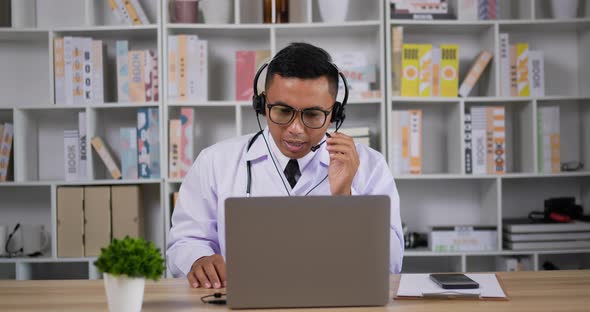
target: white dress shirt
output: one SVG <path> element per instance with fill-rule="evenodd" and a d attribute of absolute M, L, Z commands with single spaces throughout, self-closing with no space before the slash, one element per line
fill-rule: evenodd
<path fill-rule="evenodd" d="M 254 134 L 247 135 L 223 141 L 203 150 L 196 159 L 181 185 L 177 202 L 172 215 L 172 226 L 167 244 L 167 264 L 170 271 L 175 277 L 186 276 L 194 262 L 201 257 L 220 253 L 225 259 L 225 237 L 224 202 L 227 197 L 246 197 L 247 177 L 246 161 L 251 160 L 251 196 L 288 196 L 281 178 L 292 196 L 303 196 L 311 190 L 309 196 L 331 194 L 328 178 L 321 182 L 327 175 L 330 159 L 324 143 L 316 152 L 312 152 L 298 160 L 302 176 L 291 190 L 283 171 L 288 161 L 287 157 L 281 154 L 266 127 L 264 134 L 266 140 L 274 154 L 279 173 L 269 156 L 269 151 L 263 137 L 259 136 L 247 152 L 247 147 Z M 389 195 L 391 204 L 390 251 L 390 271 L 398 274 L 401 270 L 404 245 L 400 218 L 399 197 L 395 183 L 383 156 L 378 152 L 362 144 L 357 143 L 356 147 L 359 157 L 360 165 L 352 183 L 352 195 Z"/>

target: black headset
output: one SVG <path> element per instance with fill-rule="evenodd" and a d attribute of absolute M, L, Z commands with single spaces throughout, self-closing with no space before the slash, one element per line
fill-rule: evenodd
<path fill-rule="evenodd" d="M 348 87 L 348 83 L 344 75 L 338 68 L 334 63 L 330 63 L 334 68 L 343 81 L 344 85 L 344 97 L 342 102 L 336 101 L 335 102 L 332 109 L 332 115 L 330 121 L 336 123 L 336 131 L 340 128 L 346 116 L 345 113 L 345 106 L 347 102 L 349 93 Z M 255 76 L 254 81 L 253 88 L 254 92 L 252 100 L 252 105 L 256 113 L 265 116 L 266 112 L 266 98 L 264 93 L 260 94 L 258 92 L 257 86 L 259 78 L 263 70 L 269 66 L 270 62 L 262 65 L 258 70 Z M 338 80 L 336 83 L 338 84 Z"/>

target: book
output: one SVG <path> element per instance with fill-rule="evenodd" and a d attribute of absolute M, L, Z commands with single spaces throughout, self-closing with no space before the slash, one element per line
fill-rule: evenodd
<path fill-rule="evenodd" d="M 159 87 L 160 83 L 159 78 L 159 73 L 158 56 L 153 50 L 149 50 L 150 55 L 152 58 L 152 65 L 150 75 L 151 87 L 152 101 L 156 102 L 159 101 Z"/>
<path fill-rule="evenodd" d="M 81 180 L 85 180 L 88 178 L 87 175 L 87 139 L 86 112 L 78 112 L 78 128 L 79 150 L 79 163 L 78 178 Z"/>
<path fill-rule="evenodd" d="M 174 99 L 178 97 L 178 44 L 177 36 L 168 36 L 168 61 L 169 59 L 168 66 L 168 95 L 170 99 Z"/>
<path fill-rule="evenodd" d="M 503 244 L 505 248 L 513 250 L 525 250 L 548 249 L 565 249 L 586 248 L 590 248 L 590 240 L 568 240 L 564 241 L 552 241 L 530 242 L 516 242 L 504 241 Z"/>
<path fill-rule="evenodd" d="M 583 232 L 560 232 L 526 233 L 521 234 L 509 233 L 503 233 L 503 239 L 507 241 L 516 242 L 539 241 L 555 241 L 578 240 L 590 240 L 590 231 Z"/>
<path fill-rule="evenodd" d="M 436 47 L 433 47 L 432 52 L 432 89 L 431 96 L 436 97 L 440 96 L 441 95 L 440 91 L 441 61 L 441 52 L 440 48 Z"/>
<path fill-rule="evenodd" d="M 193 162 L 194 153 L 193 124 L 194 113 L 192 108 L 181 108 L 181 130 L 180 153 L 180 177 L 183 178 L 188 172 Z"/>
<path fill-rule="evenodd" d="M 253 96 L 253 87 L 252 82 L 259 67 L 270 58 L 270 50 L 240 50 L 235 53 L 236 66 L 235 91 L 235 97 L 237 101 L 251 101 Z"/>
<path fill-rule="evenodd" d="M 93 40 L 92 43 L 92 101 L 94 103 L 104 103 L 104 63 L 103 61 L 104 49 L 103 40 Z"/>
<path fill-rule="evenodd" d="M 479 0 L 478 6 L 479 18 L 481 20 L 493 20 L 497 19 L 497 15 L 498 9 L 499 4 L 497 0 Z"/>
<path fill-rule="evenodd" d="M 441 53 L 441 66 L 440 95 L 444 97 L 457 97 L 458 89 L 459 61 L 459 45 L 440 45 Z"/>
<path fill-rule="evenodd" d="M 100 137 L 96 136 L 90 141 L 94 149 L 100 157 L 110 174 L 112 178 L 116 180 L 121 179 L 121 172 L 119 168 L 114 161 L 109 151 L 103 141 Z"/>
<path fill-rule="evenodd" d="M 83 44 L 84 38 L 80 37 L 73 37 L 73 61 L 72 65 L 73 85 L 73 104 L 78 105 L 85 105 L 84 94 L 84 67 L 83 48 Z"/>
<path fill-rule="evenodd" d="M 188 79 L 187 75 L 188 65 L 188 35 L 178 35 L 177 38 L 178 60 L 177 64 L 178 68 L 178 72 L 177 77 L 178 77 L 177 92 L 178 100 L 184 101 L 188 100 Z"/>
<path fill-rule="evenodd" d="M 125 10 L 126 10 L 129 17 L 132 25 L 141 25 L 143 24 L 141 19 L 137 11 L 137 8 L 133 5 L 131 0 L 122 0 Z"/>
<path fill-rule="evenodd" d="M 80 155 L 79 139 L 79 135 L 78 130 L 65 130 L 64 133 L 64 177 L 66 181 L 75 181 L 79 179 Z"/>
<path fill-rule="evenodd" d="M 538 171 L 542 173 L 559 173 L 561 170 L 561 160 L 560 153 L 561 149 L 560 136 L 560 117 L 559 106 L 546 106 L 542 107 L 539 107 L 537 113 L 537 141 Z"/>
<path fill-rule="evenodd" d="M 137 139 L 137 128 L 120 128 L 121 145 L 119 150 L 121 162 L 122 176 L 123 179 L 138 179 L 138 162 Z"/>
<path fill-rule="evenodd" d="M 160 148 L 159 129 L 160 125 L 159 116 L 159 108 L 148 108 L 148 119 L 149 117 L 148 125 L 149 129 L 148 133 L 149 151 L 149 158 L 150 178 L 160 179 L 161 174 L 160 157 Z"/>
<path fill-rule="evenodd" d="M 402 73 L 401 96 L 419 96 L 419 91 L 420 75 L 419 68 L 420 64 L 419 57 L 420 45 L 416 44 L 403 44 L 402 63 Z"/>
<path fill-rule="evenodd" d="M 541 97 L 545 95 L 544 69 L 544 56 L 543 51 L 529 51 L 529 66 L 530 90 L 531 96 L 537 97 Z"/>
<path fill-rule="evenodd" d="M 66 104 L 66 93 L 65 78 L 64 45 L 64 38 L 55 38 L 54 41 L 54 85 L 55 104 L 61 105 Z"/>
<path fill-rule="evenodd" d="M 549 232 L 551 233 L 574 232 L 586 232 L 590 231 L 590 222 L 578 221 L 574 221 L 567 223 L 543 223 L 532 221 L 527 218 L 510 218 L 506 219 L 503 219 L 503 231 L 506 233 L 513 233 L 517 234 L 522 233 L 545 233 Z"/>
<path fill-rule="evenodd" d="M 64 78 L 65 100 L 64 104 L 69 105 L 74 105 L 74 94 L 73 90 L 74 86 L 74 75 L 73 71 L 74 51 L 74 38 L 66 36 L 64 39 Z"/>
<path fill-rule="evenodd" d="M 144 50 L 144 80 L 145 86 L 144 84 L 145 100 L 147 102 L 152 102 L 153 100 L 152 95 L 153 97 L 152 88 L 152 82 L 153 84 L 152 77 L 153 59 L 150 50 Z"/>
<path fill-rule="evenodd" d="M 487 143 L 486 137 L 487 121 L 487 112 L 485 107 L 471 107 L 472 136 L 472 157 L 471 155 L 472 163 L 472 174 L 487 174 L 487 169 L 486 145 Z"/>
<path fill-rule="evenodd" d="M 422 119 L 422 110 L 409 110 L 410 120 L 410 161 L 410 174 L 421 174 L 422 172 Z"/>
<path fill-rule="evenodd" d="M 348 51 L 346 52 L 336 52 L 332 53 L 333 62 L 347 79 L 349 92 L 349 99 L 357 99 L 369 95 L 364 93 L 372 92 L 372 87 L 376 82 L 375 64 L 369 64 L 366 53 L 359 51 Z M 339 80 L 338 89 L 338 94 L 343 94 L 345 90 L 343 81 Z"/>
<path fill-rule="evenodd" d="M 129 71 L 129 98 L 130 102 L 146 102 L 145 81 L 145 51 L 143 50 L 128 51 Z"/>
<path fill-rule="evenodd" d="M 502 96 L 507 97 L 511 97 L 511 79 L 510 58 L 510 54 L 509 33 L 499 33 L 499 57 L 500 79 L 500 91 Z"/>
<path fill-rule="evenodd" d="M 390 146 L 392 161 L 392 165 L 391 163 L 393 173 L 397 174 L 401 173 L 402 163 L 402 140 L 401 117 L 401 111 L 395 110 L 392 111 L 391 126 L 391 133 Z"/>
<path fill-rule="evenodd" d="M 133 8 L 137 17 L 142 25 L 146 25 L 150 23 L 146 14 L 141 5 L 139 0 L 126 0 Z"/>
<path fill-rule="evenodd" d="M 465 137 L 464 142 L 465 140 L 465 152 L 464 156 L 465 160 L 465 174 L 473 174 L 472 161 L 472 131 L 471 114 L 466 112 L 465 116 L 464 133 Z"/>
<path fill-rule="evenodd" d="M 391 28 L 392 56 L 391 54 L 392 69 L 392 96 L 401 96 L 401 87 L 402 59 L 403 33 L 403 26 L 396 26 Z"/>
<path fill-rule="evenodd" d="M 419 96 L 424 97 L 430 97 L 432 94 L 432 76 L 433 78 L 432 70 L 433 72 L 432 63 L 432 44 L 421 44 L 419 51 Z"/>
<path fill-rule="evenodd" d="M 510 47 L 509 62 L 510 60 L 510 95 L 513 96 L 518 96 L 518 73 L 517 75 L 518 69 L 518 64 L 517 60 L 518 54 L 516 45 L 512 44 Z"/>
<path fill-rule="evenodd" d="M 492 169 L 487 173 L 498 174 L 502 174 L 506 173 L 506 143 L 505 108 L 501 106 L 487 108 L 491 110 L 492 120 L 492 138 L 493 142 L 492 155 Z"/>
<path fill-rule="evenodd" d="M 118 22 L 122 24 L 126 24 L 126 20 L 124 18 L 120 10 L 119 9 L 117 1 L 113 0 L 108 0 L 109 7 L 111 11 L 111 12 L 115 17 Z"/>
<path fill-rule="evenodd" d="M 92 39 L 86 37 L 81 39 L 82 48 L 83 70 L 83 95 L 84 103 L 88 104 L 93 103 L 93 96 L 92 92 L 93 88 L 93 72 L 92 63 L 93 59 L 92 54 L 93 48 L 92 43 Z"/>
<path fill-rule="evenodd" d="M 199 90 L 197 100 L 202 101 L 207 101 L 209 97 L 208 91 L 209 87 L 208 78 L 209 71 L 208 60 L 208 41 L 204 40 L 199 40 L 199 57 L 197 60 L 199 63 L 199 81 L 200 85 L 198 89 Z M 270 52 L 267 56 L 270 57 Z"/>
<path fill-rule="evenodd" d="M 120 16 L 122 16 L 122 18 L 125 24 L 129 25 L 133 25 L 134 24 L 132 19 L 126 7 L 124 1 L 126 0 L 115 0 L 117 8 L 118 8 Z"/>
<path fill-rule="evenodd" d="M 478 0 L 457 0 L 458 21 L 459 20 L 478 20 L 479 16 L 478 11 Z"/>
<path fill-rule="evenodd" d="M 173 119 L 169 121 L 169 178 L 173 179 L 180 178 L 180 155 L 181 133 L 181 119 Z"/>
<path fill-rule="evenodd" d="M 529 45 L 526 43 L 516 43 L 517 57 L 517 86 L 518 96 L 531 96 L 530 91 L 529 70 L 528 66 L 529 62 Z"/>
<path fill-rule="evenodd" d="M 7 181 L 8 175 L 8 170 L 14 134 L 14 126 L 10 123 L 4 123 L 1 128 L 0 143 L 0 182 L 4 182 Z"/>
<path fill-rule="evenodd" d="M 467 97 L 475 85 L 490 62 L 492 58 L 492 54 L 490 52 L 483 50 L 478 56 L 476 60 L 470 69 L 467 75 L 463 81 L 459 89 L 459 95 L 463 97 Z"/>
<path fill-rule="evenodd" d="M 200 62 L 197 60 L 200 58 L 199 53 L 199 41 L 198 36 L 192 35 L 187 37 L 187 64 L 186 68 L 187 86 L 187 98 L 190 100 L 197 100 L 200 86 L 200 68 L 199 70 Z"/>
<path fill-rule="evenodd" d="M 117 72 L 116 70 L 117 88 L 117 102 L 129 102 L 129 68 L 128 59 L 129 61 L 128 52 L 128 40 L 116 40 L 116 64 Z"/>
<path fill-rule="evenodd" d="M 151 148 L 149 138 L 149 134 L 150 130 L 149 125 L 150 120 L 149 115 L 149 108 L 140 108 L 137 112 L 137 129 L 138 171 L 138 177 L 141 179 L 147 179 L 151 178 L 150 156 L 151 152 Z"/>

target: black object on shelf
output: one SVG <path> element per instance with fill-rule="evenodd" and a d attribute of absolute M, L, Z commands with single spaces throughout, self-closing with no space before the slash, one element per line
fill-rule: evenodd
<path fill-rule="evenodd" d="M 11 27 L 11 0 L 0 0 L 0 27 Z"/>

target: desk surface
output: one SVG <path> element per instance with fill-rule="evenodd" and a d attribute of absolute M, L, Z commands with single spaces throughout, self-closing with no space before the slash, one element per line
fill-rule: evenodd
<path fill-rule="evenodd" d="M 590 270 L 583 271 L 554 271 L 499 273 L 506 291 L 512 300 L 506 301 L 437 300 L 392 300 L 386 307 L 366 308 L 321 309 L 320 312 L 343 311 L 352 312 L 361 311 L 504 311 L 588 311 L 590 304 Z M 0 311 L 107 311 L 106 297 L 102 280 L 75 280 L 73 281 L 0 281 Z M 165 279 L 158 282 L 147 282 L 144 296 L 143 311 L 218 311 L 229 310 L 224 306 L 205 305 L 200 302 L 201 296 L 215 291 L 189 288 L 186 279 Z M 399 274 L 391 277 L 392 295 L 399 285 Z M 289 312 L 302 311 L 299 309 L 288 309 Z M 265 312 L 274 311 L 266 309 Z"/>

